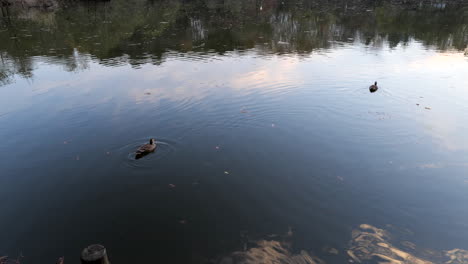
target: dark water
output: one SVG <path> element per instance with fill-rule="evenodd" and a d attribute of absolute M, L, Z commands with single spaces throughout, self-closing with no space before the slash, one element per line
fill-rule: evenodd
<path fill-rule="evenodd" d="M 23 263 L 53 263 L 62 255 L 67 263 L 79 263 L 80 250 L 91 243 L 102 243 L 107 247 L 112 263 L 315 263 L 378 262 L 383 256 L 396 260 L 403 258 L 392 247 L 433 263 L 446 263 L 452 249 L 460 249 L 454 263 L 468 263 L 468 209 L 468 58 L 463 54 L 468 42 L 468 7 L 442 4 L 395 5 L 384 2 L 350 2 L 250 0 L 146 1 L 113 0 L 109 2 L 72 2 L 47 9 L 2 8 L 0 27 L 0 255 L 24 255 Z M 134 150 L 153 136 L 158 141 L 158 150 L 142 159 L 134 160 Z M 361 240 L 358 233 L 375 227 L 372 238 Z M 371 95 L 368 88 L 376 79 L 380 89 Z M 406 263 L 422 263 L 408 258 Z"/>

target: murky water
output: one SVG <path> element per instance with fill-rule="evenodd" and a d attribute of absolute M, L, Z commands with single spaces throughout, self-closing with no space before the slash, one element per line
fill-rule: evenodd
<path fill-rule="evenodd" d="M 468 263 L 468 103 L 468 57 L 463 55 L 468 43 L 468 7 L 442 4 L 394 5 L 383 2 L 373 4 L 313 1 L 142 1 L 113 0 L 109 2 L 72 2 L 47 9 L 3 7 L 0 25 L 0 196 L 0 255 L 23 256 L 22 263 L 53 263 L 62 255 L 67 263 L 79 263 L 80 250 L 93 242 L 106 245 L 112 263 L 342 263 L 350 262 L 375 263 L 384 259 L 392 263 L 404 259 L 409 263 Z M 156 152 L 136 161 L 133 151 L 153 137 L 159 143 Z M 369 87 L 376 80 L 380 89 L 369 94 Z"/>

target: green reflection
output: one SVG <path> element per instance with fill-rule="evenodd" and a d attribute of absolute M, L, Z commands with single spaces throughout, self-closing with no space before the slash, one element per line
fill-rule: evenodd
<path fill-rule="evenodd" d="M 0 70 L 1 84 L 10 83 L 15 73 L 27 78 L 32 76 L 34 56 L 42 56 L 70 71 L 86 67 L 86 60 L 93 59 L 107 65 L 126 63 L 136 66 L 145 63 L 161 64 L 172 51 L 179 56 L 206 56 L 212 53 L 223 54 L 234 50 L 240 52 L 247 49 L 255 49 L 260 55 L 279 54 L 308 54 L 317 49 L 330 49 L 347 42 L 352 43 L 356 42 L 380 49 L 386 42 L 391 47 L 403 45 L 414 39 L 420 41 L 429 48 L 465 50 L 468 40 L 468 8 L 463 6 L 435 5 L 401 6 L 381 2 L 368 5 L 358 1 L 351 5 L 345 1 L 330 2 L 298 0 L 288 1 L 264 0 L 199 0 L 195 1 L 143 0 L 114 0 L 107 2 L 90 1 L 84 2 L 67 1 L 48 9 L 27 9 L 11 6 L 2 8 L 0 23 L 0 51 L 2 63 Z M 87 57 L 79 54 L 92 55 Z"/>

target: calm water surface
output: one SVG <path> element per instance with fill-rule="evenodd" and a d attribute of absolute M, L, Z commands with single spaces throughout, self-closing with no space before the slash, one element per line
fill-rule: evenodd
<path fill-rule="evenodd" d="M 80 250 L 88 244 L 101 243 L 107 247 L 112 263 L 258 263 L 263 257 L 264 263 L 314 263 L 379 262 L 384 257 L 402 260 L 392 247 L 435 264 L 445 262 L 457 247 L 456 263 L 468 263 L 468 201 L 468 58 L 463 54 L 468 42 L 468 8 L 461 6 L 423 5 L 413 8 L 382 3 L 370 5 L 300 1 L 134 1 L 114 0 L 102 3 L 76 3 L 44 9 L 2 8 L 0 27 L 0 236 L 0 255 L 24 255 L 23 263 L 53 263 L 62 255 L 67 263 L 79 263 Z M 158 142 L 157 152 L 135 161 L 134 150 L 153 136 Z M 378 80 L 379 90 L 371 95 L 368 86 Z"/>

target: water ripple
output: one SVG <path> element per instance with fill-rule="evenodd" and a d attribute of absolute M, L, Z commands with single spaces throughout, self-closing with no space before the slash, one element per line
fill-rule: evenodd
<path fill-rule="evenodd" d="M 140 146 L 148 142 L 149 135 L 148 137 L 137 139 L 122 146 L 115 148 L 112 152 L 117 154 L 119 158 L 121 166 L 135 170 L 148 170 L 152 169 L 158 165 L 158 163 L 165 159 L 167 159 L 174 155 L 177 150 L 177 142 L 172 140 L 164 139 L 160 139 L 156 140 L 157 147 L 155 152 L 149 154 L 139 159 L 135 159 L 135 152 L 138 148 Z"/>

